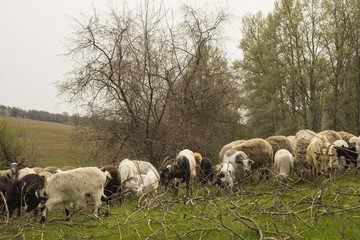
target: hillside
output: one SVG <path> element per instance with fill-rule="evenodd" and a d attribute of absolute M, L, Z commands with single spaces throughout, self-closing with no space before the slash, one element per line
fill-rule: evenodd
<path fill-rule="evenodd" d="M 32 166 L 55 166 L 60 167 L 68 165 L 75 166 L 84 165 L 80 161 L 86 159 L 86 155 L 82 149 L 75 148 L 73 142 L 72 144 L 71 136 L 75 129 L 74 126 L 50 122 L 40 121 L 14 117 L 5 117 L 1 116 L 0 121 L 5 120 L 10 127 L 23 128 L 25 133 L 25 137 L 31 141 L 31 143 L 24 155 L 27 165 Z"/>

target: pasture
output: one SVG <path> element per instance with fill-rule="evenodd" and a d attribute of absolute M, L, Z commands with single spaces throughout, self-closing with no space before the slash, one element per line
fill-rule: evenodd
<path fill-rule="evenodd" d="M 110 208 L 111 213 L 106 219 L 102 213 L 99 219 L 91 219 L 92 206 L 85 209 L 73 209 L 72 222 L 65 222 L 64 208 L 58 207 L 50 211 L 45 224 L 39 224 L 40 217 L 34 217 L 33 213 L 12 219 L 8 222 L 2 216 L 0 225 L 1 239 L 152 239 L 357 239 L 360 233 L 359 225 L 360 212 L 359 175 L 352 170 L 345 173 L 337 174 L 332 180 L 324 182 L 320 185 L 316 185 L 310 182 L 298 181 L 294 176 L 292 182 L 285 184 L 278 182 L 273 178 L 256 183 L 252 183 L 247 179 L 240 185 L 234 186 L 234 193 L 218 192 L 214 187 L 197 185 L 193 194 L 189 199 L 184 199 L 185 189 L 180 190 L 178 197 L 173 197 L 172 193 L 159 189 L 156 195 L 146 195 L 140 198 L 128 198 L 121 204 L 116 200 Z"/>
<path fill-rule="evenodd" d="M 18 128 L 23 128 L 25 133 L 25 138 L 29 139 L 31 143 L 23 157 L 25 158 L 27 164 L 31 166 L 41 166 L 39 167 L 53 166 L 60 167 L 68 165 L 73 166 L 78 166 L 82 164 L 88 155 L 83 149 L 74 147 L 71 140 L 71 135 L 76 128 L 73 126 L 56 123 L 33 120 L 24 118 L 12 117 L 5 117 L 1 116 L 0 121 L 5 120 L 8 124 L 9 127 Z"/>

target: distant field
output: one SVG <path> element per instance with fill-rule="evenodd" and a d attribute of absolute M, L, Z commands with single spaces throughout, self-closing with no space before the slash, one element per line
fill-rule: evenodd
<path fill-rule="evenodd" d="M 75 148 L 71 138 L 71 136 L 75 129 L 75 127 L 73 126 L 55 123 L 12 117 L 0 117 L 0 121 L 5 120 L 10 127 L 23 128 L 25 132 L 25 137 L 33 143 L 28 147 L 24 156 L 27 162 L 31 166 L 39 166 L 43 167 L 50 166 L 55 166 L 60 167 L 68 165 L 73 166 L 78 166 L 83 165 L 82 161 L 87 158 L 87 156 L 82 149 Z"/>

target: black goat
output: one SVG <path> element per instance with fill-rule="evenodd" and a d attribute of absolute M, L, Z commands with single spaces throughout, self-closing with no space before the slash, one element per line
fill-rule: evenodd
<path fill-rule="evenodd" d="M 41 201 L 37 191 L 43 188 L 45 183 L 44 178 L 36 174 L 29 174 L 18 180 L 14 181 L 11 186 L 7 199 L 7 203 L 9 211 L 9 216 L 11 217 L 13 213 L 16 209 L 19 209 L 18 216 L 20 216 L 21 209 L 24 205 L 26 212 L 30 212 L 36 210 L 34 213 L 37 214 L 37 208 Z"/>
<path fill-rule="evenodd" d="M 348 169 L 351 163 L 353 163 L 357 168 L 357 163 L 359 154 L 357 151 L 356 147 L 346 147 L 343 145 L 340 147 L 334 146 L 336 150 L 338 159 L 339 158 L 343 156 L 344 158 L 345 156 L 346 162 L 345 169 Z"/>

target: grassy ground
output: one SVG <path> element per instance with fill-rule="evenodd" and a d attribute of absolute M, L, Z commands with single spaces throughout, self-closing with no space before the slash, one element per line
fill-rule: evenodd
<path fill-rule="evenodd" d="M 61 207 L 50 211 L 44 225 L 39 223 L 40 218 L 31 214 L 5 222 L 4 217 L 0 225 L 1 239 L 5 238 L 46 239 L 262 239 L 358 239 L 360 232 L 359 224 L 360 212 L 359 192 L 360 188 L 358 173 L 349 172 L 344 175 L 320 185 L 306 182 L 293 182 L 289 184 L 281 184 L 272 179 L 256 184 L 247 181 L 240 186 L 235 187 L 233 193 L 222 192 L 218 194 L 216 189 L 210 187 L 196 186 L 191 198 L 187 199 L 183 198 L 184 190 L 180 191 L 179 196 L 175 197 L 161 189 L 155 196 L 146 196 L 140 199 L 127 199 L 120 205 L 118 201 L 112 203 L 110 216 L 106 218 L 101 214 L 99 219 L 91 218 L 91 207 L 84 209 L 77 209 L 72 212 L 72 221 L 67 223 L 64 219 L 65 213 Z"/>
<path fill-rule="evenodd" d="M 183 188 L 179 193 L 179 197 L 175 197 L 161 188 L 155 196 L 146 196 L 140 199 L 127 199 L 120 205 L 117 200 L 110 208 L 111 214 L 106 218 L 100 213 L 100 219 L 91 218 L 92 209 L 90 205 L 85 209 L 73 209 L 71 222 L 66 222 L 64 210 L 60 205 L 50 211 L 45 224 L 39 224 L 40 218 L 30 214 L 24 214 L 7 221 L 6 217 L 0 216 L 0 239 L 184 239 L 327 239 L 358 239 L 360 235 L 360 188 L 359 175 L 355 172 L 347 172 L 343 175 L 339 174 L 331 180 L 319 185 L 309 182 L 298 181 L 295 177 L 290 184 L 282 184 L 272 179 L 255 184 L 247 180 L 242 184 L 235 187 L 233 193 L 225 192 L 218 193 L 216 189 L 212 187 L 196 186 L 191 198 L 185 200 Z M 13 118 L 0 118 L 0 121 L 5 119 L 11 127 L 23 127 L 27 137 L 33 142 L 32 146 L 28 149 L 27 156 L 31 156 L 36 160 L 33 165 L 42 166 L 54 165 L 59 167 L 67 165 L 81 166 L 82 159 L 87 155 L 73 148 L 71 138 L 74 127 L 60 124 L 35 121 L 27 119 Z"/>
<path fill-rule="evenodd" d="M 75 127 L 73 126 L 55 123 L 20 118 L 8 117 L 0 117 L 0 121 L 4 120 L 7 121 L 9 127 L 24 129 L 25 137 L 31 141 L 31 143 L 24 155 L 27 164 L 31 166 L 39 166 L 43 167 L 50 166 L 55 166 L 59 167 L 66 166 L 79 166 L 82 161 L 87 155 L 80 149 L 74 147 L 71 137 Z"/>

